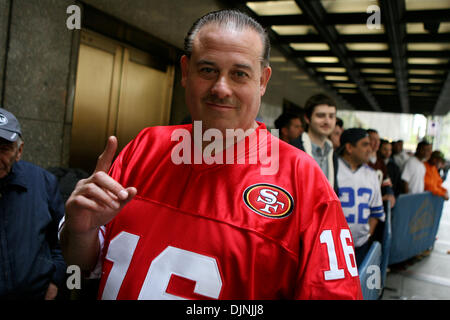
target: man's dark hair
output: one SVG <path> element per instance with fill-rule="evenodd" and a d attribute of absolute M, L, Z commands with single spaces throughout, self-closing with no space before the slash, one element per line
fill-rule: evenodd
<path fill-rule="evenodd" d="M 344 127 L 344 123 L 342 119 L 338 117 L 336 117 L 336 126 L 340 126 L 338 127 L 342 128 Z"/>
<path fill-rule="evenodd" d="M 426 140 L 423 140 L 419 142 L 416 149 L 416 154 L 418 154 L 418 152 L 419 152 L 425 147 L 429 145 L 431 145 L 431 143 Z"/>
<path fill-rule="evenodd" d="M 336 104 L 334 100 L 330 97 L 324 94 L 318 94 L 311 96 L 305 103 L 304 109 L 305 111 L 305 116 L 309 119 L 311 119 L 312 113 L 313 113 L 316 106 L 323 104 L 336 107 Z"/>
<path fill-rule="evenodd" d="M 369 134 L 373 133 L 377 133 L 378 135 L 378 131 L 374 129 L 367 129 L 367 133 Z"/>
<path fill-rule="evenodd" d="M 270 50 L 270 42 L 267 31 L 254 19 L 242 12 L 237 10 L 219 10 L 207 14 L 198 19 L 192 26 L 185 37 L 184 44 L 184 49 L 186 56 L 190 57 L 192 53 L 194 39 L 202 27 L 208 24 L 217 24 L 224 27 L 236 30 L 244 30 L 245 28 L 249 28 L 257 32 L 260 36 L 263 46 L 263 54 L 261 58 L 263 66 L 269 66 Z"/>
<path fill-rule="evenodd" d="M 296 118 L 300 119 L 300 116 L 292 113 L 283 113 L 274 121 L 275 128 L 281 130 L 281 128 L 283 128 L 289 126 L 291 120 Z"/>
<path fill-rule="evenodd" d="M 391 144 L 388 140 L 382 139 L 380 139 L 380 148 L 381 150 L 381 146 L 385 144 Z"/>

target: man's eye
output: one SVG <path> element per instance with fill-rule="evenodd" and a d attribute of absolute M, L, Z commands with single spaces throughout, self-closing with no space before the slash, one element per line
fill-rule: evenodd
<path fill-rule="evenodd" d="M 200 69 L 201 74 L 202 73 L 209 74 L 214 72 L 214 69 L 208 67 L 204 67 Z"/>
<path fill-rule="evenodd" d="M 246 72 L 242 71 L 236 71 L 235 74 L 237 77 L 242 78 L 248 77 L 248 74 Z"/>

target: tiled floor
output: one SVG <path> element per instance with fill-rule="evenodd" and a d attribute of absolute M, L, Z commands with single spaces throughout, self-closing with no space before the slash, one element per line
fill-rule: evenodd
<path fill-rule="evenodd" d="M 450 300 L 450 254 L 446 253 L 450 250 L 450 201 L 445 201 L 444 206 L 436 241 L 434 247 L 429 256 L 424 258 L 419 261 L 415 261 L 404 270 L 400 271 L 392 271 L 387 274 L 386 286 L 382 298 L 383 300 L 398 299 L 404 300 L 415 299 L 426 300 L 430 299 L 435 300 Z M 450 177 L 448 177 L 444 185 L 450 191 Z"/>

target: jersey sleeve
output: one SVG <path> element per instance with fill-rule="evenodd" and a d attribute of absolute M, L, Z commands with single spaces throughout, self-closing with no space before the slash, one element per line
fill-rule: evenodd
<path fill-rule="evenodd" d="M 373 196 L 370 200 L 370 213 L 369 218 L 377 218 L 383 221 L 385 217 L 383 204 L 382 200 L 381 189 L 377 182 L 378 182 L 377 178 L 375 176 L 373 179 Z"/>
<path fill-rule="evenodd" d="M 296 299 L 362 299 L 360 284 L 354 251 L 352 236 L 344 217 L 339 201 L 330 201 L 316 206 L 314 212 L 315 217 L 311 225 L 307 227 L 302 237 L 302 247 L 301 262 L 302 270 L 299 275 L 296 290 Z"/>
<path fill-rule="evenodd" d="M 302 168 L 302 174 L 308 178 L 299 179 L 298 183 L 301 191 L 304 195 L 300 207 L 302 211 L 302 221 L 300 227 L 300 247 L 299 260 L 300 267 L 296 286 L 295 299 L 362 299 L 362 295 L 356 262 L 352 235 L 346 220 L 339 200 L 318 166 L 314 164 Z"/>

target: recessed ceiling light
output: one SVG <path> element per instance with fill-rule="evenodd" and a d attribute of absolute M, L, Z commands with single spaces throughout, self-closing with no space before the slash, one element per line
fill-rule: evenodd
<path fill-rule="evenodd" d="M 290 45 L 294 50 L 305 51 L 307 50 L 312 51 L 327 51 L 331 49 L 327 43 L 290 43 Z"/>
<path fill-rule="evenodd" d="M 353 83 L 333 83 L 332 85 L 333 87 L 344 88 L 357 88 L 357 85 Z"/>
<path fill-rule="evenodd" d="M 378 5 L 378 0 L 320 0 L 327 13 L 367 13 L 367 8 L 371 5 Z"/>
<path fill-rule="evenodd" d="M 385 43 L 347 43 L 346 46 L 348 50 L 356 50 L 373 51 L 377 51 L 388 50 L 389 46 Z"/>
<path fill-rule="evenodd" d="M 422 23 L 407 23 L 406 26 L 407 33 L 412 34 L 429 34 L 429 32 L 428 31 L 424 29 L 424 24 Z M 450 32 L 450 22 L 441 22 L 439 25 L 438 33 L 446 33 Z"/>
<path fill-rule="evenodd" d="M 405 6 L 406 10 L 410 11 L 411 10 L 432 10 L 449 9 L 449 4 L 448 0 L 425 0 L 427 1 L 419 0 L 405 0 Z"/>
<path fill-rule="evenodd" d="M 318 67 L 320 68 L 316 68 L 317 73 L 318 72 L 341 73 L 346 73 L 346 68 L 338 67 Z"/>
<path fill-rule="evenodd" d="M 361 71 L 363 73 L 375 73 L 386 74 L 393 73 L 393 71 L 392 69 L 380 68 L 362 68 Z"/>
<path fill-rule="evenodd" d="M 369 77 L 364 79 L 368 80 L 366 81 L 381 82 L 388 82 L 393 83 L 391 82 L 396 82 L 396 80 L 395 78 L 385 77 Z"/>
<path fill-rule="evenodd" d="M 439 70 L 415 69 L 409 69 L 408 72 L 409 74 L 426 75 L 431 75 L 442 74 L 446 72 L 443 70 Z"/>
<path fill-rule="evenodd" d="M 246 4 L 249 8 L 257 14 L 261 16 L 277 15 L 300 14 L 302 13 L 301 9 L 297 6 L 296 2 L 292 0 L 293 1 L 269 1 L 247 2 Z"/>
<path fill-rule="evenodd" d="M 304 25 L 274 25 L 270 27 L 273 31 L 282 36 L 291 35 L 302 35 L 313 34 L 317 34 L 317 33 L 316 29 L 312 26 Z"/>
<path fill-rule="evenodd" d="M 392 59 L 389 57 L 358 57 L 360 58 L 355 58 L 355 62 L 360 63 L 392 63 Z"/>
<path fill-rule="evenodd" d="M 380 89 L 396 89 L 396 86 L 395 85 L 383 84 L 373 84 L 369 86 L 371 87 L 369 88 Z"/>
<path fill-rule="evenodd" d="M 341 93 L 353 94 L 357 94 L 358 92 L 358 90 L 354 89 L 338 89 L 338 92 Z"/>
<path fill-rule="evenodd" d="M 368 28 L 366 24 L 356 24 L 348 25 L 336 24 L 335 27 L 338 33 L 342 35 L 349 35 L 370 34 L 380 34 L 384 33 L 384 27 L 382 24 L 380 29 L 375 28 L 371 29 Z"/>
<path fill-rule="evenodd" d="M 409 64 L 444 64 L 448 62 L 448 59 L 444 58 L 408 58 L 408 60 L 407 60 Z"/>
<path fill-rule="evenodd" d="M 407 46 L 408 50 L 415 51 L 439 51 L 450 50 L 450 43 L 408 43 Z"/>
<path fill-rule="evenodd" d="M 409 83 L 439 83 L 443 81 L 440 79 L 431 79 L 415 78 L 411 78 L 407 81 L 409 81 Z"/>
<path fill-rule="evenodd" d="M 311 56 L 309 57 L 305 57 L 305 60 L 310 63 L 338 63 L 339 61 L 340 60 L 336 57 L 329 57 L 315 56 Z"/>
<path fill-rule="evenodd" d="M 325 76 L 325 80 L 332 81 L 348 81 L 348 77 L 346 76 L 336 76 L 328 75 L 330 76 Z"/>

